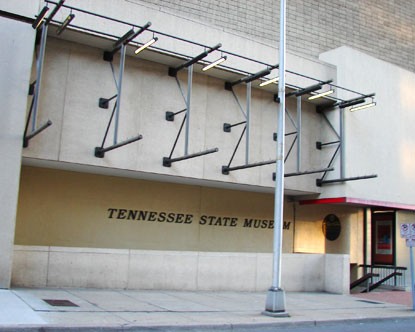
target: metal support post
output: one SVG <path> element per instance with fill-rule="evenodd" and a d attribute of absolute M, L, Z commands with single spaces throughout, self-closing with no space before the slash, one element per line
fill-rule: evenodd
<path fill-rule="evenodd" d="M 245 162 L 247 166 L 249 164 L 250 142 L 250 118 L 251 98 L 251 82 L 249 82 L 248 84 L 247 82 L 246 109 L 246 144 L 245 149 L 246 147 Z"/>
<path fill-rule="evenodd" d="M 345 178 L 345 129 L 345 121 L 344 116 L 345 118 L 344 108 L 340 108 L 339 117 L 340 115 L 340 178 Z"/>
<path fill-rule="evenodd" d="M 298 96 L 297 99 L 297 148 L 297 172 L 300 172 L 301 168 L 301 146 L 302 136 L 301 132 L 302 126 L 302 113 L 301 96 Z"/>
<path fill-rule="evenodd" d="M 40 94 L 41 82 L 42 77 L 43 65 L 45 53 L 46 42 L 48 26 L 45 24 L 43 24 L 42 28 L 40 46 L 39 54 L 36 65 L 36 69 L 37 73 L 36 80 L 34 96 L 34 100 L 32 118 L 32 127 L 31 129 L 33 133 L 36 129 L 37 119 L 37 114 Z"/>
<path fill-rule="evenodd" d="M 115 114 L 114 138 L 113 143 L 115 145 L 117 144 L 118 136 L 119 117 L 121 100 L 122 85 L 123 75 L 125 63 L 126 45 L 122 43 L 121 48 L 120 56 L 119 77 L 117 87 L 117 100 Z"/>
<path fill-rule="evenodd" d="M 279 105 L 278 128 L 277 130 L 278 134 L 277 148 L 276 169 L 275 201 L 274 214 L 274 220 L 275 224 L 274 231 L 273 262 L 272 284 L 267 294 L 265 309 L 264 314 L 274 316 L 281 316 L 285 317 L 288 315 L 285 310 L 285 293 L 281 287 L 281 264 L 282 242 L 283 211 L 284 199 L 284 155 L 285 133 L 285 66 L 286 62 L 285 57 L 285 13 L 286 9 L 285 0 L 280 0 L 280 36 L 279 59 L 279 72 L 278 93 L 281 96 Z"/>
<path fill-rule="evenodd" d="M 193 68 L 193 64 L 189 66 L 188 67 L 188 84 L 187 88 L 186 109 L 186 117 L 185 138 L 185 150 L 184 154 L 188 156 L 189 146 L 189 142 L 190 122 L 191 100 L 192 88 Z"/>

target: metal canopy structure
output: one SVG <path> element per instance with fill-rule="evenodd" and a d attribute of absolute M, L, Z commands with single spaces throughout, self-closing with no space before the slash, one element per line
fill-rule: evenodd
<path fill-rule="evenodd" d="M 344 108 L 357 105 L 364 103 L 367 98 L 373 98 L 375 94 L 371 94 L 367 95 L 363 95 L 359 97 L 343 101 L 339 101 L 330 106 L 320 107 L 317 108 L 317 112 L 320 113 L 324 121 L 335 135 L 337 139 L 334 141 L 326 142 L 316 141 L 316 148 L 320 150 L 330 146 L 337 146 L 328 164 L 327 168 L 332 168 L 336 157 L 339 156 L 340 160 L 340 177 L 336 179 L 325 179 L 329 171 L 324 171 L 322 177 L 316 180 L 316 185 L 320 187 L 327 184 L 340 183 L 351 181 L 366 179 L 376 178 L 377 174 L 359 176 L 349 177 L 345 177 L 345 150 L 344 146 L 345 142 L 344 117 Z M 329 119 L 326 114 L 326 112 L 335 110 L 334 109 L 339 107 L 339 115 L 338 122 L 339 130 L 336 130 L 335 126 Z"/>
<path fill-rule="evenodd" d="M 32 97 L 31 105 L 29 110 L 23 135 L 23 147 L 25 148 L 29 146 L 29 141 L 33 138 L 52 125 L 52 121 L 49 120 L 38 128 L 37 125 L 37 119 L 42 76 L 45 53 L 46 45 L 46 41 L 48 33 L 48 25 L 59 10 L 63 5 L 65 0 L 62 0 L 57 3 L 51 13 L 46 17 L 49 10 L 47 6 L 43 7 L 39 14 L 33 22 L 32 27 L 40 33 L 39 52 L 37 53 L 36 66 L 36 80 L 29 85 L 29 93 Z M 29 124 L 32 119 L 31 130 L 28 134 L 30 124 Z M 63 30 L 62 26 L 60 30 Z"/>
<path fill-rule="evenodd" d="M 174 121 L 175 115 L 185 112 L 182 122 L 171 151 L 169 157 L 163 157 L 163 167 L 171 167 L 172 163 L 206 155 L 212 153 L 219 152 L 219 148 L 213 148 L 200 152 L 189 154 L 189 142 L 190 124 L 191 106 L 191 102 L 193 79 L 193 65 L 204 58 L 210 53 L 219 49 L 223 45 L 219 44 L 209 48 L 195 57 L 190 59 L 187 61 L 176 67 L 169 67 L 168 76 L 174 77 L 185 102 L 186 108 L 175 113 L 169 112 L 166 113 L 166 121 Z M 173 158 L 172 157 L 183 128 L 186 123 L 185 132 L 185 137 L 184 156 Z M 186 68 L 187 70 L 187 95 L 186 97 L 178 78 L 177 74 L 179 71 Z"/>
<path fill-rule="evenodd" d="M 40 52 L 37 67 L 38 76 L 34 84 L 34 96 L 29 116 L 33 116 L 33 124 L 35 124 L 45 43 L 47 35 L 104 49 L 104 60 L 108 61 L 112 67 L 113 55 L 120 50 L 120 67 L 116 83 L 117 93 L 109 98 L 100 98 L 99 107 L 108 108 L 111 101 L 115 99 L 113 110 L 101 146 L 95 149 L 95 157 L 103 157 L 106 152 L 142 139 L 140 135 L 119 143 L 117 139 L 121 96 L 125 56 L 132 54 L 134 48 L 138 48 L 135 53 L 142 52 L 140 58 L 163 64 L 169 66 L 169 75 L 175 77 L 187 107 L 177 112 L 166 112 L 166 120 L 173 121 L 175 116 L 185 112 L 183 120 L 169 157 L 163 157 L 163 165 L 168 167 L 175 162 L 216 152 L 217 148 L 210 149 L 202 152 L 189 154 L 188 148 L 189 140 L 192 80 L 194 72 L 202 72 L 202 65 L 210 63 L 203 59 L 210 53 L 220 49 L 221 59 L 215 62 L 214 76 L 224 79 L 226 89 L 232 92 L 246 120 L 233 124 L 225 123 L 222 129 L 226 132 L 237 126 L 244 125 L 241 135 L 234 153 L 228 165 L 222 167 L 222 173 L 227 174 L 231 171 L 274 163 L 275 159 L 257 163 L 249 163 L 250 111 L 251 82 L 262 79 L 278 66 L 230 52 L 222 49 L 220 44 L 213 47 L 159 31 L 150 29 L 150 22 L 142 26 L 64 4 L 64 0 L 57 1 L 45 0 L 47 4 L 55 5 L 53 12 L 43 23 Z M 322 178 L 316 181 L 318 186 L 330 183 L 341 182 L 375 177 L 375 175 L 361 176 L 346 178 L 344 174 L 344 130 L 340 124 L 340 132 L 336 132 L 337 140 L 333 142 L 318 142 L 316 147 L 321 148 L 331 145 L 338 144 L 338 149 L 327 166 L 316 170 L 304 170 L 301 163 L 301 103 L 307 95 L 316 99 L 309 102 L 315 104 L 318 112 L 333 131 L 334 129 L 324 114 L 335 109 L 339 109 L 341 124 L 344 119 L 344 108 L 362 104 L 369 98 L 373 100 L 374 94 L 367 95 L 332 84 L 331 81 L 324 81 L 285 69 L 285 73 L 295 78 L 300 78 L 314 82 L 309 87 L 301 87 L 290 83 L 288 78 L 285 84 L 285 97 L 295 97 L 297 101 L 297 117 L 295 122 L 286 111 L 295 131 L 285 135 L 295 135 L 285 159 L 289 157 L 293 147 L 297 146 L 296 172 L 284 174 L 287 177 L 324 172 Z M 86 26 L 76 25 L 71 22 L 76 15 L 92 16 L 96 19 L 122 26 L 129 30 L 122 36 L 114 35 L 103 30 L 99 31 Z M 202 52 L 195 56 L 151 45 L 158 39 L 165 39 L 175 41 L 193 49 L 201 48 Z M 238 59 L 240 63 L 246 62 L 257 67 L 261 66 L 266 68 L 254 73 L 248 72 L 239 68 L 231 67 L 221 64 L 225 59 L 234 57 Z M 242 140 L 244 135 L 246 139 L 245 164 L 240 166 L 231 167 L 234 155 Z M 315 92 L 327 84 L 339 90 L 354 94 L 354 98 L 346 100 L 328 95 L 333 91 Z M 247 103 L 244 111 L 232 87 L 245 82 L 247 89 Z M 185 124 L 185 154 L 181 157 L 173 158 L 173 152 Z M 333 180 L 325 179 L 328 172 L 334 169 L 333 163 L 339 151 L 340 159 L 340 178 Z M 186 98 L 176 74 L 183 69 L 187 69 L 188 90 Z M 104 147 L 105 142 L 111 123 L 115 118 L 114 133 L 114 144 L 108 147 Z M 143 31 L 152 34 L 153 38 L 147 44 L 132 40 Z M 37 129 L 32 125 L 32 133 L 27 135 L 28 122 L 25 131 L 25 142 L 49 126 L 49 122 Z M 53 15 L 61 8 L 69 12 L 68 17 L 63 21 L 54 20 Z M 49 24 L 57 26 L 56 32 L 46 29 Z M 275 93 L 273 85 L 269 85 L 266 90 Z M 43 22 L 39 17 L 43 14 L 41 11 L 34 23 Z M 360 105 L 361 108 L 373 106 L 373 103 Z M 279 102 L 278 94 L 274 94 L 274 101 Z M 66 34 L 60 35 L 64 29 Z"/>
<path fill-rule="evenodd" d="M 278 68 L 278 65 L 273 65 L 256 73 L 245 76 L 233 82 L 225 82 L 225 90 L 231 91 L 241 111 L 246 120 L 235 124 L 224 123 L 223 128 L 224 132 L 231 132 L 231 128 L 243 124 L 245 124 L 229 162 L 226 166 L 222 166 L 222 174 L 227 175 L 232 171 L 256 167 L 275 163 L 275 160 L 264 161 L 262 162 L 250 163 L 250 143 L 251 121 L 251 110 L 252 82 L 265 76 L 271 73 L 272 69 Z M 244 135 L 246 139 L 245 146 L 245 164 L 237 166 L 231 167 L 232 162 L 239 147 Z M 234 86 L 242 83 L 246 83 L 246 106 L 244 111 L 239 100 L 233 89 Z"/>
<path fill-rule="evenodd" d="M 117 93 L 110 98 L 100 98 L 97 105 L 101 108 L 108 108 L 109 102 L 115 98 L 115 101 L 112 113 L 107 126 L 102 143 L 100 147 L 95 147 L 94 156 L 98 158 L 103 158 L 107 152 L 132 143 L 142 139 L 143 137 L 141 134 L 121 142 L 118 142 L 118 133 L 122 86 L 125 65 L 126 49 L 126 45 L 129 43 L 140 34 L 151 26 L 151 22 L 147 22 L 144 26 L 135 31 L 132 29 L 128 31 L 115 42 L 112 47 L 112 50 L 108 51 L 104 51 L 103 57 L 104 61 L 109 61 L 113 74 L 114 73 L 113 60 L 114 54 L 120 51 L 120 60 L 118 78 L 118 83 L 114 75 L 115 86 L 116 84 Z M 115 114 L 114 132 L 113 145 L 108 147 L 104 147 L 108 132 L 112 122 Z"/>

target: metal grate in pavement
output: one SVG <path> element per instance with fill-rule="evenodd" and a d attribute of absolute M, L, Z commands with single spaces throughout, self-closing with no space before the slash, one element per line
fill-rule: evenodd
<path fill-rule="evenodd" d="M 45 302 L 52 306 L 63 307 L 79 307 L 79 306 L 72 302 L 68 300 L 62 299 L 43 299 Z"/>

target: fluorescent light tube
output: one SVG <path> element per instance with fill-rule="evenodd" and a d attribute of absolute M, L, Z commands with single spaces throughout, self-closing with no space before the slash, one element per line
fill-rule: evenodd
<path fill-rule="evenodd" d="M 320 94 L 313 95 L 308 98 L 308 100 L 312 100 L 326 96 L 331 94 L 334 93 L 334 90 L 332 89 L 329 90 L 324 92 L 318 93 Z"/>
<path fill-rule="evenodd" d="M 135 54 L 138 54 L 139 53 L 156 42 L 158 39 L 159 38 L 155 37 L 153 38 L 146 43 L 144 44 L 140 47 L 135 50 Z"/>
<path fill-rule="evenodd" d="M 71 15 L 68 15 L 64 22 L 62 24 L 57 30 L 56 32 L 58 34 L 56 35 L 60 35 L 66 28 L 74 18 L 76 16 L 73 14 L 69 14 Z"/>
<path fill-rule="evenodd" d="M 360 110 L 375 106 L 376 104 L 376 102 L 370 102 L 372 103 L 368 103 L 360 106 L 350 108 L 350 110 L 351 112 Z"/>
<path fill-rule="evenodd" d="M 225 61 L 226 61 L 227 57 L 225 56 L 222 57 L 206 66 L 201 69 L 204 71 L 206 71 L 212 68 L 217 66 L 221 63 Z"/>
<path fill-rule="evenodd" d="M 259 84 L 260 88 L 261 87 L 268 85 L 272 83 L 276 83 L 279 79 L 279 77 L 275 77 L 275 78 L 270 79 Z"/>

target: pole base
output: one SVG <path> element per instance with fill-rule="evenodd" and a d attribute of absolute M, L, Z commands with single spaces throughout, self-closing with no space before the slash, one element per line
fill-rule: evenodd
<path fill-rule="evenodd" d="M 285 293 L 282 289 L 278 288 L 272 288 L 268 290 L 266 301 L 265 309 L 266 310 L 262 312 L 263 315 L 275 317 L 289 317 L 289 315 L 285 310 Z"/>

